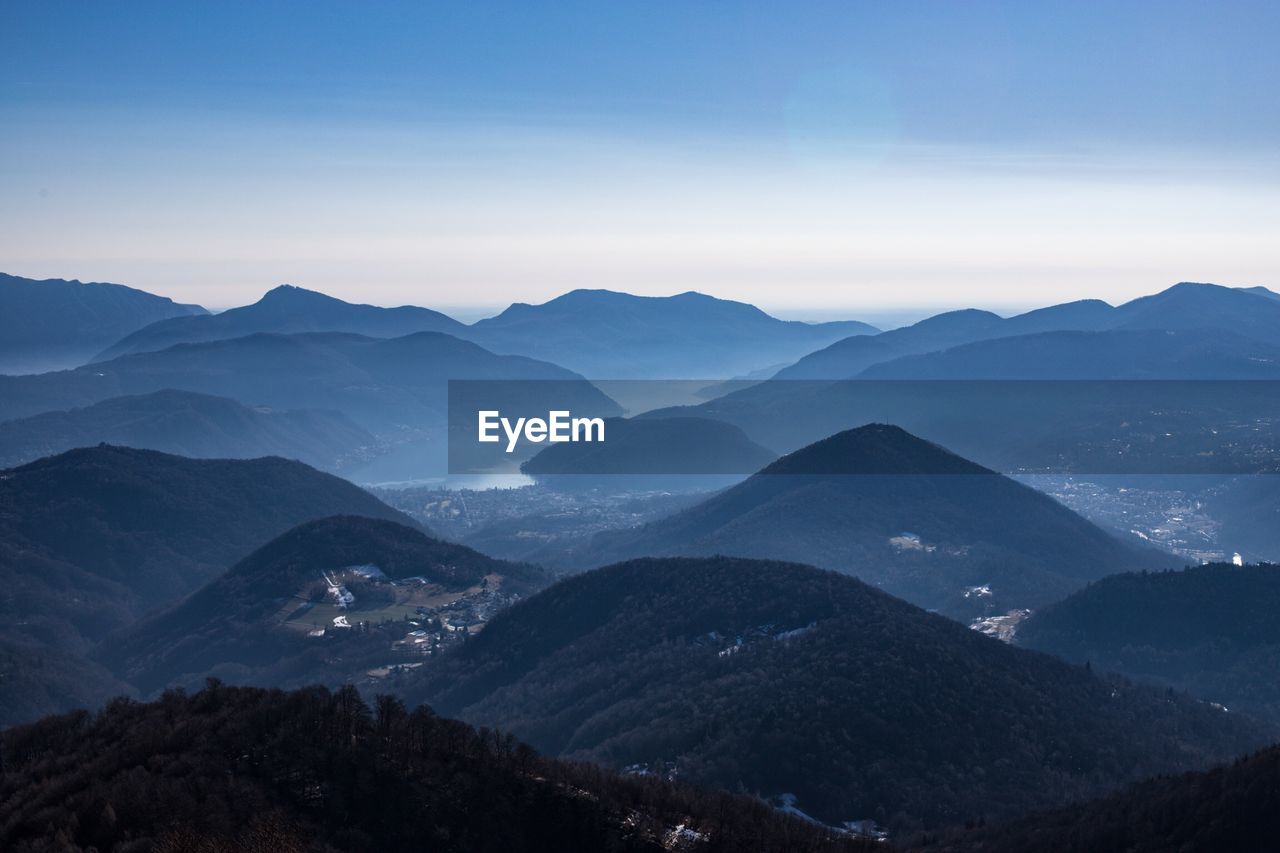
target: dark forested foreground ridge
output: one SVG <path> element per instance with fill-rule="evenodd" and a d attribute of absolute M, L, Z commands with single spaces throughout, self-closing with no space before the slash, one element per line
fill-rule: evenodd
<path fill-rule="evenodd" d="M 746 481 L 670 517 L 636 529 L 603 533 L 583 552 L 566 558 L 572 565 L 589 566 L 637 556 L 725 554 L 744 557 L 791 560 L 847 572 L 918 605 L 963 618 L 1045 605 L 1104 575 L 1138 568 L 1167 566 L 1174 562 L 1166 555 L 1127 546 L 1047 496 L 888 424 L 873 424 L 837 433 L 777 460 Z"/>
<path fill-rule="evenodd" d="M 660 851 L 831 853 L 871 848 L 869 843 L 841 837 L 751 800 L 646 778 L 624 778 L 594 767 L 546 759 L 509 737 L 436 716 L 424 706 L 410 712 L 397 700 L 381 696 L 370 709 L 352 687 L 332 693 L 318 687 L 290 693 L 213 685 L 191 696 L 172 691 L 150 705 L 118 700 L 96 715 L 78 712 L 0 733 L 0 847 L 7 851 L 111 851 L 300 853 L 304 851 L 441 851 L 445 853 Z"/>
<path fill-rule="evenodd" d="M 1280 566 L 1212 564 L 1174 572 L 1124 574 L 1106 578 L 1037 613 L 1018 628 L 1017 643 L 1077 662 L 1181 690 L 1231 709 L 1280 722 L 1280 684 L 1276 677 L 1280 656 Z"/>
<path fill-rule="evenodd" d="M 1211 771 L 1159 778 L 1139 783 L 1117 794 L 1070 808 L 967 832 L 917 837 L 910 847 L 937 853 L 1025 853 L 1029 851 L 1054 851 L 1058 853 L 1100 853 L 1107 850 L 1128 853 L 1164 853 L 1168 851 L 1275 851 L 1280 833 L 1280 747 L 1273 747 Z"/>
<path fill-rule="evenodd" d="M 776 798 L 791 793 L 800 809 L 831 823 L 871 818 L 897 831 L 1054 807 L 1157 773 L 1205 767 L 1271 741 L 1273 730 L 1186 698 L 1095 674 L 1038 653 L 1018 649 L 898 600 L 847 576 L 793 564 L 719 557 L 635 560 L 570 578 L 498 615 L 479 636 L 423 673 L 420 685 L 406 684 L 406 696 L 473 723 L 509 730 L 544 752 L 622 767 L 638 765 L 704 784 Z"/>

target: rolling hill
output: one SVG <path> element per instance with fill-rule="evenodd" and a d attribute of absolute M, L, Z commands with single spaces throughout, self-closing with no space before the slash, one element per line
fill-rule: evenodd
<path fill-rule="evenodd" d="M 1273 617 L 1280 605 L 1280 566 L 1262 565 L 1237 566 L 1211 564 L 1178 571 L 1117 575 L 1104 579 L 1033 615 L 1019 627 L 1016 643 L 1076 662 L 1179 690 L 1242 712 L 1280 722 L 1280 688 L 1274 676 L 1280 663 L 1280 628 Z"/>
<path fill-rule="evenodd" d="M 1122 570 L 1161 565 L 1161 556 L 1131 549 L 1052 499 L 893 426 L 874 424 L 839 433 L 781 458 L 747 480 L 679 513 L 637 529 L 599 534 L 587 549 L 568 558 L 574 565 L 589 566 L 642 555 L 726 555 L 800 561 L 854 575 L 918 605 L 962 618 L 1046 605 L 1096 578 Z"/>
<path fill-rule="evenodd" d="M 0 473 L 0 571 L 5 593 L 0 599 L 0 641 L 10 642 L 12 652 L 40 656 L 42 649 L 82 657 L 97 640 L 154 609 L 171 605 L 265 542 L 303 522 L 339 513 L 358 514 L 414 526 L 415 522 L 350 483 L 297 462 L 274 458 L 251 460 L 195 460 L 143 450 L 103 446 L 72 451 Z M 11 706 L 19 681 L 0 682 L 0 706 Z M 48 673 L 51 680 L 59 669 L 51 656 Z M 22 667 L 29 673 L 37 661 L 28 660 Z M 0 725 L 18 722 L 24 718 L 0 720 Z"/>
<path fill-rule="evenodd" d="M 812 324 L 779 320 L 748 304 L 719 299 L 693 292 L 667 297 L 645 297 L 605 290 L 575 290 L 540 305 L 516 303 L 498 315 L 472 324 L 465 336 L 498 353 L 517 353 L 552 361 L 595 379 L 660 379 L 727 378 L 745 374 L 762 367 L 790 361 L 809 351 L 847 336 L 875 334 L 878 330 L 867 324 L 851 321 Z"/>
<path fill-rule="evenodd" d="M 0 733 L 5 766 L 0 778 L 0 848 L 17 853 L 69 849 L 180 851 L 210 853 L 301 853 L 306 850 L 467 853 L 502 850 L 529 853 L 661 853 L 665 851 L 816 853 L 868 850 L 872 844 L 841 837 L 750 800 L 650 779 L 625 778 L 596 768 L 545 759 L 515 740 L 438 717 L 425 707 L 409 711 L 389 696 L 368 707 L 352 687 L 334 693 L 318 688 L 289 693 L 212 685 L 191 696 L 173 691 L 152 704 L 115 702 L 99 715 L 78 712 Z"/>
<path fill-rule="evenodd" d="M 37 280 L 0 273 L 0 374 L 33 373 L 67 368 L 83 363 L 104 346 L 151 323 L 172 318 L 202 315 L 206 313 L 200 306 L 177 304 L 170 299 L 118 284 L 81 282 L 59 279 Z"/>
<path fill-rule="evenodd" d="M 377 453 L 374 437 L 337 412 L 312 410 L 255 410 L 229 399 L 183 391 L 163 390 L 141 395 L 113 398 L 79 409 L 45 413 L 0 424 L 0 467 L 11 467 L 76 448 L 106 443 L 200 458 L 251 458 L 277 456 L 296 459 L 326 470 L 343 470 Z"/>
<path fill-rule="evenodd" d="M 127 354 L 162 350 L 181 343 L 194 343 L 235 338 L 257 333 L 343 332 L 378 338 L 393 338 L 426 331 L 458 335 L 467 327 L 440 312 L 413 306 L 390 308 L 348 303 L 321 293 L 289 285 L 282 285 L 267 292 L 258 302 L 215 314 L 171 318 L 150 324 L 114 342 L 95 357 L 93 361 L 105 361 Z"/>
<path fill-rule="evenodd" d="M 871 818 L 894 829 L 952 824 L 982 815 L 1008 815 L 1071 801 L 1153 773 L 1188 769 L 1231 757 L 1268 739 L 1271 730 L 1196 702 L 1095 674 L 1043 655 L 1013 647 L 902 602 L 847 576 L 794 564 L 716 557 L 635 560 L 571 577 L 498 615 L 481 635 L 422 671 L 420 683 L 406 685 L 407 695 L 477 725 L 499 726 L 549 754 L 677 774 L 682 779 L 770 797 L 793 794 L 800 809 L 828 821 Z"/>
<path fill-rule="evenodd" d="M 197 685 L 212 674 L 228 682 L 284 687 L 321 683 L 336 687 L 393 657 L 389 646 L 413 630 L 405 625 L 415 609 L 409 604 L 481 587 L 509 601 L 547 585 L 550 576 L 532 566 L 491 559 L 463 546 L 432 539 L 418 530 L 390 521 L 348 516 L 335 516 L 302 524 L 265 544 L 180 603 L 105 640 L 95 655 L 122 679 L 147 694 L 173 684 Z M 352 624 L 371 623 L 358 630 L 331 631 L 327 639 L 310 638 L 309 631 L 332 621 L 314 616 L 327 596 L 325 577 L 343 579 L 354 600 L 337 611 Z M 396 623 L 382 631 L 384 621 Z"/>

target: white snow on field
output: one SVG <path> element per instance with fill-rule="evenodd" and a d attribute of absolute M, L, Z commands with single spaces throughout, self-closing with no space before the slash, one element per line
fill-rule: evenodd
<path fill-rule="evenodd" d="M 328 594 L 333 597 L 334 601 L 336 607 L 343 609 L 349 608 L 355 601 L 354 595 L 342 584 L 336 578 L 332 578 L 325 573 L 321 573 L 328 587 Z"/>
<path fill-rule="evenodd" d="M 375 565 L 371 564 L 358 565 L 347 567 L 344 571 L 350 571 L 368 579 L 381 579 L 386 577 L 383 571 Z"/>
<path fill-rule="evenodd" d="M 663 842 L 664 849 L 673 850 L 687 849 L 688 845 L 696 844 L 707 840 L 705 835 L 690 828 L 683 823 L 668 831 Z"/>
<path fill-rule="evenodd" d="M 930 553 L 936 551 L 936 546 L 924 543 L 921 537 L 917 534 L 909 532 L 903 532 L 898 536 L 889 538 L 889 544 L 900 552 L 905 551 L 919 551 Z"/>
<path fill-rule="evenodd" d="M 970 625 L 971 629 L 1006 642 L 1012 642 L 1019 624 L 1031 615 L 1032 611 L 1027 609 L 1013 609 L 1003 615 L 982 617 L 974 620 Z"/>

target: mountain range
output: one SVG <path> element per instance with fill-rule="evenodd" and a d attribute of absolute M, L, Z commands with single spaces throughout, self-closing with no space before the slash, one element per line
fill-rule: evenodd
<path fill-rule="evenodd" d="M 72 449 L 105 443 L 152 450 L 198 458 L 255 458 L 265 456 L 291 457 L 331 472 L 355 466 L 376 453 L 376 438 L 338 412 L 315 410 L 278 410 L 248 407 L 226 398 L 182 391 L 164 390 L 140 395 L 111 398 L 83 408 L 49 412 L 0 423 L 0 467 L 12 467 Z"/>
<path fill-rule="evenodd" d="M 404 689 L 410 701 L 427 701 L 441 713 L 509 731 L 549 754 L 658 773 L 786 801 L 828 823 L 870 818 L 897 831 L 1019 813 L 1074 800 L 1150 774 L 1203 766 L 1269 739 L 1271 730 L 1200 703 L 1097 675 L 1037 653 L 1013 647 L 896 599 L 847 576 L 794 564 L 716 557 L 635 560 L 569 578 L 498 615 L 479 636 L 421 671 Z"/>
<path fill-rule="evenodd" d="M 62 369 L 81 364 L 101 348 L 151 323 L 172 318 L 202 315 L 206 313 L 200 306 L 175 303 L 170 299 L 118 284 L 81 282 L 59 279 L 37 280 L 0 273 L 0 374 L 33 373 Z"/>
<path fill-rule="evenodd" d="M 595 565 L 641 555 L 728 555 L 804 562 L 854 575 L 918 605 L 963 618 L 1046 604 L 1097 578 L 1128 569 L 1161 565 L 1161 555 L 1132 549 L 1048 497 L 893 426 L 874 424 L 838 433 L 777 460 L 746 480 L 688 509 L 640 528 L 599 534 L 584 551 L 567 557 L 575 565 Z"/>
<path fill-rule="evenodd" d="M 382 441 L 375 464 L 398 480 L 445 472 L 449 380 L 509 380 L 510 413 L 566 408 L 582 415 L 618 415 L 618 405 L 575 374 L 554 365 L 519 356 L 498 356 L 470 342 L 428 331 L 389 340 L 328 331 L 327 333 L 256 334 L 234 339 L 178 345 L 167 350 L 127 355 L 72 370 L 35 376 L 0 377 L 0 419 L 16 419 L 46 412 L 88 406 L 113 397 L 148 394 L 169 388 L 228 398 L 247 406 L 337 411 Z M 363 475 L 376 480 L 376 468 Z"/>
<path fill-rule="evenodd" d="M 465 330 L 465 325 L 439 312 L 415 306 L 388 308 L 350 303 L 313 291 L 289 285 L 282 285 L 267 292 L 258 302 L 215 314 L 175 317 L 152 323 L 114 342 L 92 360 L 104 361 L 132 353 L 159 351 L 179 343 L 194 343 L 235 338 L 257 333 L 343 332 L 378 338 L 392 338 L 427 331 L 457 335 Z"/>
<path fill-rule="evenodd" d="M 751 305 L 689 292 L 667 297 L 644 297 L 604 290 L 575 290 L 540 305 L 515 303 L 497 316 L 474 323 L 467 336 L 495 352 L 523 354 L 552 361 L 595 379 L 663 379 L 728 378 L 800 357 L 804 353 L 851 335 L 872 335 L 879 329 L 856 321 L 809 323 L 779 320 Z"/>
<path fill-rule="evenodd" d="M 868 367 L 858 375 L 861 379 L 886 380 L 946 379 L 951 380 L 1280 380 L 1280 341 L 1263 341 L 1220 329 L 1118 330 L 1114 331 L 1060 331 L 979 341 L 924 355 L 906 356 Z"/>
<path fill-rule="evenodd" d="M 530 356 L 559 364 L 596 379 L 727 377 L 794 360 L 816 348 L 851 335 L 875 334 L 877 328 L 854 321 L 811 323 L 778 320 L 753 306 L 691 292 L 668 297 L 644 297 L 604 290 L 575 290 L 540 305 L 517 303 L 497 315 L 466 326 L 438 312 L 416 307 L 385 308 L 351 304 L 316 292 L 286 285 L 270 290 L 256 303 L 208 316 L 174 318 L 149 325 L 108 346 L 94 361 L 108 360 L 125 354 L 161 350 L 173 345 L 233 338 L 255 333 L 348 332 L 373 337 L 398 337 L 421 331 L 441 332 L 472 341 L 498 353 Z"/>
<path fill-rule="evenodd" d="M 1234 375 L 1229 368 L 1241 366 L 1239 338 L 1267 346 L 1263 358 L 1271 358 L 1280 342 L 1280 303 L 1266 294 L 1209 284 L 1180 283 L 1159 293 L 1113 307 L 1096 299 L 1057 305 L 1006 318 L 985 311 L 967 310 L 940 314 L 910 326 L 866 338 L 848 338 L 812 353 L 774 375 L 778 379 L 845 379 L 864 375 L 873 365 L 882 365 L 883 375 L 895 376 L 903 371 L 892 364 L 896 359 L 946 351 L 974 342 L 1028 336 L 1028 344 L 996 350 L 987 358 L 998 358 L 1000 354 L 1032 353 L 1049 362 L 1053 355 L 1036 353 L 1037 336 L 1050 332 L 1122 333 L 1094 339 L 1108 341 L 1118 370 L 1124 370 L 1132 357 L 1158 367 L 1159 355 L 1147 349 L 1161 342 L 1159 336 L 1123 334 L 1132 332 L 1177 331 L 1200 333 L 1183 338 L 1212 351 L 1213 339 L 1223 336 L 1225 353 L 1212 353 L 1224 361 L 1216 378 L 1253 378 Z M 1068 352 L 1056 359 L 1055 378 L 1089 378 L 1097 367 L 1076 374 Z M 1016 357 L 999 362 L 1003 370 L 1015 372 L 1020 368 Z"/>

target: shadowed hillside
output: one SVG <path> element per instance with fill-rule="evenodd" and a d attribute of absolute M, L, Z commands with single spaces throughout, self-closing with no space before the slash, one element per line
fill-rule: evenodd
<path fill-rule="evenodd" d="M 420 685 L 406 684 L 407 696 L 474 723 L 506 728 L 545 752 L 623 767 L 674 768 L 683 779 L 770 796 L 796 794 L 799 808 L 829 821 L 871 818 L 898 828 L 956 823 L 983 815 L 1012 814 L 1063 803 L 1154 773 L 1201 767 L 1269 741 L 1274 731 L 1187 699 L 1093 674 L 1046 656 L 1010 646 L 879 592 L 852 578 L 799 565 L 718 557 L 706 559 L 644 559 L 612 566 L 567 579 L 501 614 L 478 637 L 424 671 Z"/>
<path fill-rule="evenodd" d="M 748 480 L 679 513 L 637 529 L 601 534 L 583 551 L 569 558 L 581 567 L 642 555 L 728 555 L 800 561 L 848 573 L 919 605 L 963 617 L 1043 605 L 1098 577 L 1132 568 L 1161 565 L 1162 556 L 1133 550 L 1050 498 L 892 426 L 874 424 L 842 432 L 779 459 Z"/>
<path fill-rule="evenodd" d="M 1238 566 L 1217 564 L 1166 572 L 1116 575 L 1104 579 L 1034 615 L 1019 628 L 1017 643 L 1074 661 L 1177 689 L 1241 712 L 1280 721 L 1280 686 L 1274 677 L 1280 662 L 1280 627 L 1275 616 L 1280 609 L 1280 566 L 1260 565 Z"/>

